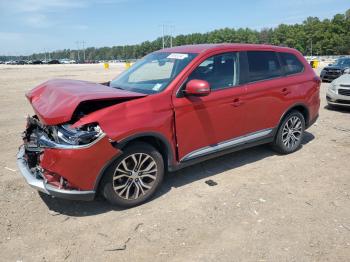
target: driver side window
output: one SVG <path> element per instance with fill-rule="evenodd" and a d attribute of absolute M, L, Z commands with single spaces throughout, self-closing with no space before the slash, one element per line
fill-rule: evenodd
<path fill-rule="evenodd" d="M 188 80 L 198 79 L 199 80 L 204 80 L 209 83 L 212 90 L 227 88 L 238 85 L 238 78 L 239 74 L 237 70 L 238 70 L 238 56 L 236 52 L 232 53 L 226 53 L 213 56 L 207 59 L 200 64 L 189 76 Z"/>

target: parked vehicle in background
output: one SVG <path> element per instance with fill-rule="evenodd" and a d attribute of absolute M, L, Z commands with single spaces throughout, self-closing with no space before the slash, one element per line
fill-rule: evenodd
<path fill-rule="evenodd" d="M 95 64 L 99 62 L 96 60 L 85 60 L 85 63 L 88 64 Z"/>
<path fill-rule="evenodd" d="M 26 94 L 36 114 L 28 119 L 17 161 L 20 171 L 30 185 L 40 191 L 53 196 L 71 199 L 90 200 L 99 192 L 112 204 L 127 207 L 138 205 L 149 199 L 160 186 L 165 172 L 179 169 L 220 155 L 261 144 L 270 143 L 280 154 L 289 154 L 299 149 L 306 129 L 316 121 L 320 104 L 319 92 L 320 79 L 300 53 L 294 49 L 264 45 L 225 44 L 182 46 L 161 50 L 147 55 L 107 85 L 75 80 L 53 80 L 43 83 Z"/>
<path fill-rule="evenodd" d="M 328 87 L 326 97 L 328 105 L 331 107 L 337 106 L 341 106 L 350 107 L 350 72 L 349 74 L 345 74 L 334 80 Z"/>
<path fill-rule="evenodd" d="M 40 60 L 35 60 L 31 63 L 34 64 L 42 64 L 44 63 Z"/>
<path fill-rule="evenodd" d="M 56 59 L 52 59 L 54 60 L 51 60 L 47 63 L 50 64 L 60 64 L 60 61 Z"/>
<path fill-rule="evenodd" d="M 62 64 L 74 64 L 77 62 L 75 60 L 69 59 L 61 59 L 58 61 Z"/>
<path fill-rule="evenodd" d="M 22 60 L 19 61 L 18 60 L 16 64 L 19 65 L 23 65 L 28 64 L 26 61 Z"/>
<path fill-rule="evenodd" d="M 322 69 L 320 76 L 322 81 L 330 82 L 344 74 L 349 74 L 350 72 L 350 57 L 344 57 L 337 59 L 335 63 L 328 66 Z"/>

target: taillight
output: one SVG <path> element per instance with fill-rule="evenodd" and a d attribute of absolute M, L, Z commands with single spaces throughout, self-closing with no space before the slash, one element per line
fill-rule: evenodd
<path fill-rule="evenodd" d="M 313 81 L 315 82 L 316 86 L 316 88 L 319 88 L 321 85 L 321 78 L 318 76 L 314 76 Z"/>
<path fill-rule="evenodd" d="M 321 84 L 321 78 L 319 76 L 315 76 L 313 80 L 314 80 L 314 81 L 319 87 Z"/>

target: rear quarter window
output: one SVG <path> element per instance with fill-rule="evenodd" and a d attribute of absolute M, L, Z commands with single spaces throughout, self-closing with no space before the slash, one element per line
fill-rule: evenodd
<path fill-rule="evenodd" d="M 280 63 L 276 53 L 271 51 L 247 51 L 248 71 L 248 82 L 252 82 L 269 79 L 282 76 L 282 71 Z"/>
<path fill-rule="evenodd" d="M 282 63 L 283 69 L 286 75 L 290 75 L 299 73 L 304 71 L 304 66 L 300 61 L 294 54 L 288 53 L 281 53 L 283 52 L 279 53 Z"/>

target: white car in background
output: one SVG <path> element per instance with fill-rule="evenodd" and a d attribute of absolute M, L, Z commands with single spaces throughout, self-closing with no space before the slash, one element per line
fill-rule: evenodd
<path fill-rule="evenodd" d="M 350 108 L 350 74 L 348 73 L 347 73 L 332 81 L 330 85 L 328 87 L 326 96 L 327 102 L 329 106 L 345 106 Z"/>
<path fill-rule="evenodd" d="M 75 60 L 69 59 L 61 59 L 59 60 L 61 64 L 74 64 L 77 62 Z"/>

